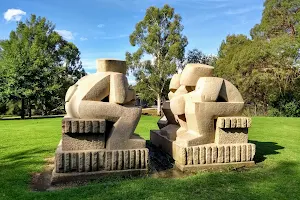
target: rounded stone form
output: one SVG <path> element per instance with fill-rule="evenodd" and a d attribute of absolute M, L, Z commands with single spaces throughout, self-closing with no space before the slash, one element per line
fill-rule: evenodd
<path fill-rule="evenodd" d="M 127 69 L 126 64 L 126 62 L 122 60 L 112 59 L 106 58 L 104 59 L 97 59 L 96 62 L 97 68 L 97 72 L 117 72 L 121 73 L 126 74 Z"/>
<path fill-rule="evenodd" d="M 180 86 L 180 80 L 181 74 L 174 74 L 170 82 L 169 89 L 172 90 L 177 90 Z"/>
<path fill-rule="evenodd" d="M 197 82 L 198 81 L 200 77 L 211 77 L 213 73 L 213 69 L 215 69 L 211 66 L 202 64 L 189 64 L 191 63 L 187 64 L 183 71 L 181 75 L 180 81 L 180 85 L 189 86 L 196 86 Z"/>

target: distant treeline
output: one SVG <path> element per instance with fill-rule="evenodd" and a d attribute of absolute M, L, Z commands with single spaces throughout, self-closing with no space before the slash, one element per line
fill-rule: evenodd
<path fill-rule="evenodd" d="M 137 23 L 134 32 L 129 36 L 130 45 L 138 47 L 137 51 L 132 53 L 126 52 L 126 59 L 129 70 L 136 76 L 136 83 L 134 87 L 140 99 L 145 100 L 150 104 L 155 101 L 159 104 L 157 111 L 159 115 L 161 102 L 167 98 L 169 81 L 172 75 L 183 69 L 186 63 L 201 63 L 215 66 L 214 75 L 224 78 L 232 82 L 241 92 L 246 104 L 245 114 L 252 115 L 287 116 L 300 117 L 300 11 L 299 0 L 265 0 L 264 9 L 260 24 L 255 25 L 250 31 L 250 38 L 243 34 L 228 35 L 221 44 L 217 55 L 206 55 L 197 49 L 192 50 L 185 53 L 185 49 L 188 43 L 188 38 L 182 34 L 183 27 L 180 16 L 168 4 L 160 8 L 152 6 L 147 9 L 144 19 Z M 9 39 L 0 41 L 0 114 L 13 115 L 36 115 L 59 114 L 64 112 L 64 96 L 69 86 L 86 74 L 82 67 L 80 59 L 80 52 L 74 44 L 64 40 L 54 29 L 54 25 L 44 18 L 33 15 L 24 22 L 18 22 L 16 30 L 10 33 Z M 152 56 L 152 61 L 142 59 L 145 54 Z"/>

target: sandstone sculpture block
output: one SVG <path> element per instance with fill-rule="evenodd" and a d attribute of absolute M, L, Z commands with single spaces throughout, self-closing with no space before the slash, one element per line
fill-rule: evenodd
<path fill-rule="evenodd" d="M 97 149 L 99 150 L 88 150 L 66 151 L 62 150 L 61 146 L 59 146 L 56 153 L 55 162 L 56 163 L 55 170 L 56 173 L 79 172 L 105 171 L 135 169 L 147 169 L 148 163 L 148 148 L 138 149 L 116 150 Z"/>
<path fill-rule="evenodd" d="M 163 105 L 163 111 L 167 117 L 162 121 L 158 122 L 160 130 L 150 131 L 150 139 L 153 144 L 161 148 L 173 157 L 179 169 L 183 171 L 193 169 L 214 168 L 220 166 L 240 166 L 253 164 L 253 158 L 255 154 L 255 145 L 248 143 L 248 129 L 251 125 L 251 118 L 247 117 L 240 117 L 244 107 L 244 100 L 237 88 L 231 83 L 224 79 L 216 77 L 212 77 L 213 67 L 200 64 L 187 64 L 182 73 L 183 74 L 174 75 L 170 84 L 169 103 Z M 174 118 L 177 123 L 173 123 Z"/>
<path fill-rule="evenodd" d="M 79 119 L 64 118 L 62 122 L 62 133 L 65 134 L 104 134 L 106 129 L 106 121 L 102 119 L 89 120 Z"/>
<path fill-rule="evenodd" d="M 217 125 L 215 135 L 215 143 L 218 144 L 227 144 L 244 143 L 248 143 L 248 129 L 251 125 L 251 118 L 247 117 L 219 117 L 217 120 Z"/>
<path fill-rule="evenodd" d="M 133 106 L 135 99 L 135 92 L 129 88 L 128 82 L 126 76 L 126 65 L 125 61 L 109 59 L 97 59 L 97 72 L 94 74 L 90 74 L 82 78 L 67 90 L 65 101 L 65 106 L 67 114 L 62 121 L 62 139 L 60 144 L 56 151 L 56 157 L 55 162 L 56 167 L 53 173 L 53 182 L 66 181 L 73 180 L 79 178 L 90 178 L 107 174 L 143 174 L 147 172 L 148 168 L 148 151 L 145 147 L 146 143 L 144 139 L 133 133 L 141 116 L 141 108 Z"/>

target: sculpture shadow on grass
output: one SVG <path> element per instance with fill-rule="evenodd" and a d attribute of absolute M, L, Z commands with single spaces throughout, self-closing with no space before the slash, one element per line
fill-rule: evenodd
<path fill-rule="evenodd" d="M 14 152 L 10 154 L 6 155 L 2 157 L 3 160 L 14 161 L 23 161 L 27 159 L 32 159 L 30 158 L 37 156 L 38 158 L 41 154 L 53 151 L 53 149 L 35 148 L 31 148 L 33 149 L 29 149 L 22 151 Z"/>
<path fill-rule="evenodd" d="M 67 194 L 69 198 L 79 198 L 75 195 L 86 191 L 84 198 L 97 199 L 100 197 L 103 192 L 112 199 L 267 199 L 296 199 L 300 193 L 295 186 L 294 192 L 284 192 L 291 190 L 291 178 L 293 178 L 294 183 L 299 183 L 299 181 L 296 182 L 300 176 L 298 168 L 299 163 L 286 161 L 276 163 L 273 168 L 260 169 L 254 173 L 250 171 L 240 172 L 215 172 L 211 173 L 203 172 L 196 175 L 181 179 L 148 179 L 131 179 L 99 181 L 97 185 L 77 188 L 77 193 L 74 190 L 55 193 L 52 197 L 58 196 L 63 193 Z"/>
<path fill-rule="evenodd" d="M 158 172 L 166 170 L 171 169 L 174 167 L 174 162 L 173 158 L 164 152 L 159 148 L 151 144 L 150 140 L 147 140 L 146 142 L 146 146 L 149 150 L 150 170 L 152 173 Z"/>
<path fill-rule="evenodd" d="M 279 145 L 275 142 L 262 142 L 253 140 L 249 140 L 249 143 L 252 143 L 256 145 L 256 153 L 254 159 L 255 162 L 258 163 L 263 162 L 266 158 L 267 155 L 270 155 L 279 154 L 278 150 L 284 149 L 284 147 Z"/>
<path fill-rule="evenodd" d="M 28 149 L 23 151 L 19 151 L 8 154 L 1 156 L 0 157 L 0 177 L 3 177 L 3 179 L 7 179 L 8 183 L 12 180 L 12 185 L 15 175 L 16 177 L 16 173 L 19 177 L 27 176 L 28 171 L 37 172 L 36 170 L 41 166 L 44 166 L 46 161 L 45 160 L 43 155 L 47 154 L 49 152 L 53 151 L 53 149 L 39 148 L 31 148 L 33 149 Z"/>
<path fill-rule="evenodd" d="M 153 145 L 151 143 L 148 139 L 147 141 L 147 148 L 149 149 L 150 157 L 150 167 L 151 173 L 159 172 L 172 169 L 174 166 L 174 162 L 173 158 L 164 152 L 160 149 Z M 262 142 L 253 140 L 249 140 L 249 143 L 252 143 L 256 145 L 256 154 L 254 160 L 257 163 L 263 162 L 266 158 L 267 155 L 279 154 L 278 150 L 284 149 L 284 147 L 279 145 L 275 142 Z"/>

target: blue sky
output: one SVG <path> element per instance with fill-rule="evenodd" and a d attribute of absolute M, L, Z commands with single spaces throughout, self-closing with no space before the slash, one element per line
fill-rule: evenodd
<path fill-rule="evenodd" d="M 56 30 L 68 40 L 76 44 L 81 52 L 81 56 L 84 68 L 90 73 L 96 72 L 96 58 L 110 58 L 125 59 L 125 51 L 133 51 L 136 49 L 130 46 L 129 39 L 129 35 L 133 32 L 135 25 L 138 21 L 142 20 L 146 10 L 150 6 L 155 6 L 162 7 L 165 3 L 175 8 L 175 12 L 181 15 L 184 28 L 183 34 L 188 37 L 189 44 L 186 50 L 197 48 L 208 54 L 216 54 L 221 43 L 228 34 L 234 34 L 241 33 L 249 35 L 249 30 L 256 24 L 260 22 L 263 8 L 263 0 L 46 0 L 1 0 L 0 11 L 2 14 L 0 21 L 0 39 L 4 39 L 8 38 L 10 31 L 16 28 L 16 21 L 23 20 L 33 14 L 44 17 L 56 24 Z M 130 75 L 129 82 L 134 83 L 134 78 Z"/>

